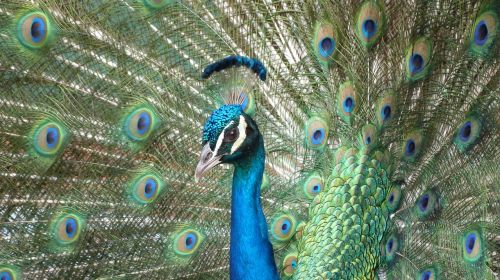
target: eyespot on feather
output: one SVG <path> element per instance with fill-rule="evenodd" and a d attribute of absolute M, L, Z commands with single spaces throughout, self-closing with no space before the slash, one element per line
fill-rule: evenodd
<path fill-rule="evenodd" d="M 389 212 L 393 213 L 394 212 L 398 209 L 401 199 L 401 187 L 400 185 L 396 185 L 394 186 L 393 186 L 387 196 L 386 200 L 386 204 L 388 208 Z"/>
<path fill-rule="evenodd" d="M 59 153 L 63 150 L 66 143 L 67 137 L 67 133 L 65 128 L 60 124 L 54 121 L 46 119 L 40 122 L 33 130 L 32 134 L 33 140 L 32 144 L 35 152 L 40 155 L 44 157 L 53 156 Z"/>
<path fill-rule="evenodd" d="M 429 73 L 431 66 L 431 61 L 433 45 L 429 38 L 421 37 L 414 41 L 414 42 L 406 51 L 406 67 L 407 79 L 411 81 L 415 81 L 419 80 L 423 78 Z"/>
<path fill-rule="evenodd" d="M 378 131 L 376 127 L 371 124 L 367 124 L 362 127 L 362 130 L 358 140 L 361 146 L 370 149 L 378 145 Z"/>
<path fill-rule="evenodd" d="M 0 279 L 3 280 L 14 280 L 21 279 L 21 274 L 18 268 L 10 265 L 1 265 L 0 268 Z"/>
<path fill-rule="evenodd" d="M 340 85 L 339 90 L 337 94 L 337 113 L 342 119 L 348 123 L 350 123 L 354 115 L 357 111 L 359 107 L 359 100 L 357 92 L 355 87 L 353 83 L 349 81 L 347 81 Z"/>
<path fill-rule="evenodd" d="M 384 256 L 386 262 L 388 263 L 392 263 L 395 259 L 397 255 L 397 253 L 400 249 L 400 241 L 397 235 L 396 234 L 392 234 L 387 237 L 387 238 L 385 242 L 382 247 L 383 256 Z"/>
<path fill-rule="evenodd" d="M 486 6 L 480 14 L 476 19 L 472 28 L 469 36 L 470 46 L 470 51 L 474 54 L 480 56 L 484 56 L 488 54 L 494 45 L 497 37 L 497 33 L 500 26 L 497 13 L 494 8 L 493 10 Z"/>
<path fill-rule="evenodd" d="M 124 130 L 129 139 L 136 141 L 146 141 L 149 137 L 155 128 L 157 124 L 157 119 L 154 111 L 144 106 L 145 107 L 139 107 L 134 110 L 126 116 L 124 123 Z"/>
<path fill-rule="evenodd" d="M 470 263 L 474 263 L 480 260 L 484 253 L 484 247 L 482 233 L 480 230 L 475 229 L 471 229 L 466 231 L 462 234 L 461 243 L 463 257 L 466 262 Z"/>
<path fill-rule="evenodd" d="M 419 280 L 435 280 L 439 279 L 438 276 L 438 270 L 434 267 L 431 266 L 431 267 L 426 268 L 417 273 L 417 275 L 416 279 Z"/>
<path fill-rule="evenodd" d="M 286 255 L 283 259 L 283 264 L 282 262 L 283 269 L 283 273 L 287 276 L 292 276 L 296 270 L 298 266 L 298 256 L 296 252 L 294 252 Z"/>
<path fill-rule="evenodd" d="M 312 46 L 315 54 L 320 62 L 324 64 L 329 62 L 337 56 L 338 40 L 337 33 L 333 25 L 327 22 L 318 22 L 315 27 Z"/>
<path fill-rule="evenodd" d="M 282 242 L 290 240 L 294 236 L 296 229 L 297 222 L 294 216 L 287 214 L 281 214 L 274 217 L 270 226 L 271 231 L 271 235 L 274 241 Z"/>
<path fill-rule="evenodd" d="M 50 226 L 54 243 L 61 249 L 68 249 L 72 246 L 76 244 L 79 239 L 80 239 L 85 226 L 85 220 L 83 216 L 79 214 L 63 211 L 55 214 L 51 220 L 51 226 Z"/>
<path fill-rule="evenodd" d="M 479 119 L 474 116 L 470 116 L 463 121 L 459 126 L 456 131 L 454 139 L 454 143 L 461 153 L 465 152 L 474 146 L 480 138 L 481 135 L 482 125 Z"/>
<path fill-rule="evenodd" d="M 423 139 L 421 130 L 414 130 L 407 134 L 403 143 L 402 156 L 405 161 L 411 162 L 415 161 L 418 157 L 421 151 L 422 147 L 422 143 Z"/>
<path fill-rule="evenodd" d="M 325 120 L 317 116 L 310 118 L 306 123 L 304 128 L 305 132 L 305 143 L 307 148 L 314 149 L 322 149 L 325 145 L 328 139 L 329 129 L 327 124 Z"/>
<path fill-rule="evenodd" d="M 154 202 L 157 198 L 159 194 L 162 190 L 164 186 L 163 181 L 155 174 L 148 171 L 147 173 L 140 175 L 135 179 L 133 181 L 130 188 L 130 192 L 134 202 L 141 204 L 149 204 Z"/>
<path fill-rule="evenodd" d="M 324 187 L 324 181 L 322 177 L 317 174 L 311 174 L 305 181 L 302 188 L 305 196 L 309 199 L 312 199 L 322 191 Z"/>
<path fill-rule="evenodd" d="M 376 43 L 384 33 L 385 31 L 386 20 L 384 11 L 380 5 L 375 1 L 366 1 L 361 7 L 358 12 L 357 17 L 356 30 L 356 34 L 361 43 L 367 47 L 369 47 Z"/>
<path fill-rule="evenodd" d="M 438 210 L 439 206 L 439 198 L 437 194 L 433 191 L 432 190 L 428 190 L 418 197 L 415 203 L 414 207 L 416 216 L 417 215 L 418 219 L 422 220 L 427 219 L 435 215 Z"/>
<path fill-rule="evenodd" d="M 184 257 L 193 255 L 197 251 L 204 240 L 204 235 L 199 231 L 192 228 L 187 228 L 177 233 L 174 239 L 174 245 L 173 243 L 175 253 L 180 256 Z"/>
<path fill-rule="evenodd" d="M 25 47 L 31 49 L 39 49 L 47 45 L 54 32 L 50 21 L 46 14 L 40 11 L 35 11 L 26 14 L 20 18 L 17 24 L 17 37 L 21 44 Z"/>
<path fill-rule="evenodd" d="M 394 92 L 390 91 L 386 93 L 385 93 L 383 97 L 377 102 L 376 111 L 376 115 L 378 122 L 379 126 L 381 126 L 391 121 L 394 117 L 397 111 L 396 104 L 396 96 Z"/>

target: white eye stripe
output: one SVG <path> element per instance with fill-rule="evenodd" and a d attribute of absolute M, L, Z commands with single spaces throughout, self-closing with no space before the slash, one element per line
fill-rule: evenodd
<path fill-rule="evenodd" d="M 239 135 L 238 133 L 238 138 L 234 143 L 231 149 L 231 154 L 235 152 L 241 145 L 244 141 L 246 137 L 246 129 L 247 125 L 244 117 L 242 116 L 240 116 L 240 120 L 238 125 Z"/>
<path fill-rule="evenodd" d="M 230 126 L 234 124 L 234 121 L 231 121 L 223 130 L 220 134 L 216 143 L 216 146 L 213 152 L 213 156 L 215 157 L 216 156 L 219 149 L 223 142 L 224 137 L 225 133 L 225 130 Z"/>

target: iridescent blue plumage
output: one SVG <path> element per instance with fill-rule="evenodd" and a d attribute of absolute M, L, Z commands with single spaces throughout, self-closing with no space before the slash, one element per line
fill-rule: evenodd
<path fill-rule="evenodd" d="M 265 162 L 265 155 L 263 138 L 255 122 L 244 112 L 241 104 L 224 105 L 211 113 L 204 126 L 202 141 L 204 146 L 197 169 L 197 176 L 219 163 L 229 163 L 234 165 L 231 206 L 231 220 L 230 271 L 231 279 L 278 279 L 278 274 L 274 258 L 273 249 L 269 241 L 266 220 L 261 206 L 260 195 Z M 244 65 L 265 79 L 265 68 L 256 60 L 249 59 L 245 57 L 228 57 L 210 65 L 205 69 L 203 77 L 207 77 L 215 71 L 220 71 L 234 65 Z M 288 224 L 283 224 L 282 231 L 291 231 L 290 221 Z M 245 98 L 241 102 L 245 102 Z"/>
<path fill-rule="evenodd" d="M 258 59 L 245 57 L 246 56 L 230 56 L 215 62 L 211 64 L 205 68 L 202 74 L 202 78 L 208 78 L 215 72 L 219 72 L 228 68 L 233 67 L 244 66 L 246 67 L 258 75 L 259 79 L 265 81 L 267 77 L 267 70 L 263 64 Z"/>
<path fill-rule="evenodd" d="M 242 112 L 241 106 L 233 105 L 223 105 L 212 113 L 205 123 L 203 131 L 202 142 L 204 143 L 208 141 L 210 145 L 214 147 L 218 138 L 218 137 L 226 125 L 232 120 L 238 117 Z"/>

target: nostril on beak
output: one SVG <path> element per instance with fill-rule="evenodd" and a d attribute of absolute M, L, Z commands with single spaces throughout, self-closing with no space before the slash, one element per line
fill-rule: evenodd
<path fill-rule="evenodd" d="M 212 156 L 212 152 L 210 151 L 208 152 L 207 153 L 204 157 L 203 160 L 203 162 L 207 162 Z"/>

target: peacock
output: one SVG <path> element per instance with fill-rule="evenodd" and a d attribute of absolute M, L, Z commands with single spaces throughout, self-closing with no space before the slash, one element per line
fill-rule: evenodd
<path fill-rule="evenodd" d="M 500 1 L 490 0 L 254 0 L 1 0 L 0 9 L 0 279 L 306 279 L 500 279 L 500 122 L 499 57 Z"/>

